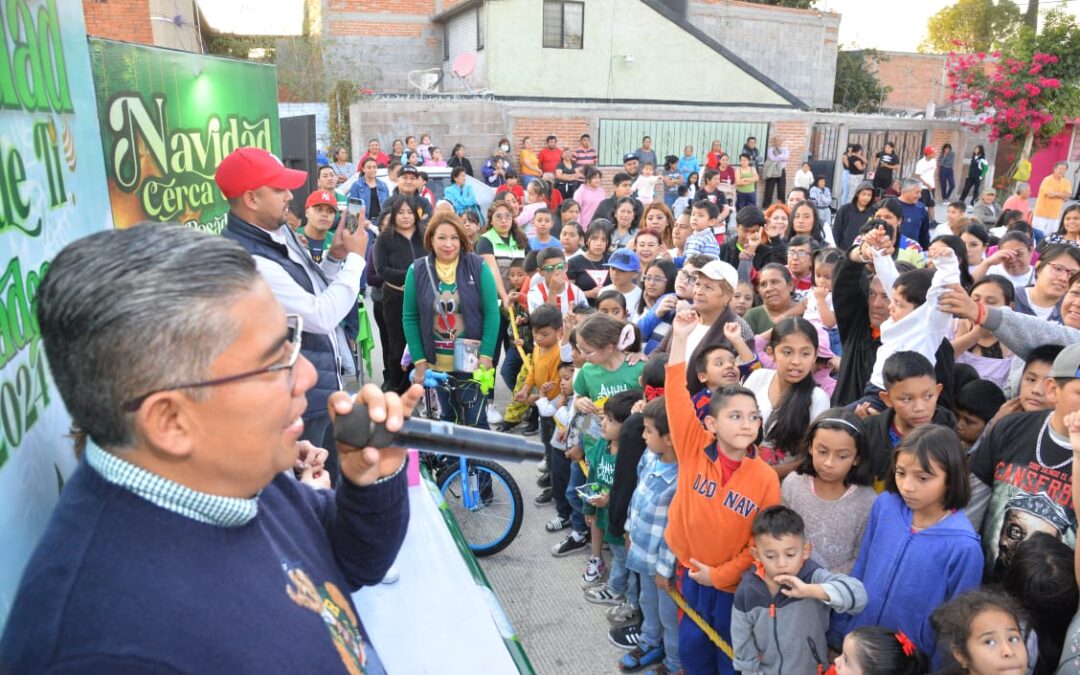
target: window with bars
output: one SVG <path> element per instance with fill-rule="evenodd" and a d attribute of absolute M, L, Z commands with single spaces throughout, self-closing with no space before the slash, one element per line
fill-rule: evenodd
<path fill-rule="evenodd" d="M 583 49 L 584 7 L 584 2 L 553 0 L 545 0 L 543 7 L 543 48 L 578 49 Z"/>

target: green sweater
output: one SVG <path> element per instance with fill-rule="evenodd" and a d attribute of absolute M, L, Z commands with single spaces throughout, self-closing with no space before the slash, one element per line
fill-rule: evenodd
<path fill-rule="evenodd" d="M 480 264 L 480 289 L 484 322 L 480 352 L 481 356 L 493 357 L 499 333 L 500 318 L 499 311 L 499 299 L 494 278 L 486 264 Z M 424 340 L 432 337 L 422 335 L 419 317 L 419 308 L 416 301 L 417 295 L 413 267 L 409 266 L 404 285 L 404 296 L 406 300 L 403 307 L 403 329 L 411 358 L 414 363 L 425 359 Z M 426 311 L 435 312 L 434 307 Z M 458 333 L 463 334 L 463 330 L 459 328 Z M 437 364 L 431 363 L 432 368 Z M 455 315 L 460 318 L 460 313 Z"/>

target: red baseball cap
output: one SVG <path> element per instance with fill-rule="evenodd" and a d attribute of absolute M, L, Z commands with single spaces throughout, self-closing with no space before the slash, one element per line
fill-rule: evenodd
<path fill-rule="evenodd" d="M 305 205 L 305 209 L 317 205 L 322 205 L 329 206 L 337 210 L 338 208 L 337 202 L 335 197 L 330 191 L 315 191 L 308 195 Z"/>
<path fill-rule="evenodd" d="M 924 148 L 924 154 L 927 155 L 931 155 L 935 154 L 935 150 L 932 146 L 928 146 Z"/>
<path fill-rule="evenodd" d="M 266 150 L 252 147 L 237 148 L 221 162 L 215 173 L 215 180 L 226 198 L 235 198 L 250 190 L 254 190 L 264 186 L 280 189 L 294 189 L 303 185 L 307 178 L 307 172 L 286 168 L 278 158 Z"/>

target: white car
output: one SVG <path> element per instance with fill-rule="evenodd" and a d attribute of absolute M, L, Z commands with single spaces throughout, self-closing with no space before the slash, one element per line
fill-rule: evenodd
<path fill-rule="evenodd" d="M 422 167 L 419 169 L 428 175 L 427 188 L 431 190 L 437 202 L 442 196 L 445 189 L 450 183 L 450 176 L 452 169 L 448 167 Z M 476 199 L 485 218 L 488 208 L 495 198 L 495 190 L 487 185 L 482 181 L 466 174 L 467 184 L 472 186 Z M 387 176 L 388 171 L 384 168 L 379 168 L 376 177 L 387 186 L 388 192 L 392 195 L 395 188 L 394 184 Z M 355 174 L 336 188 L 339 194 L 347 195 L 352 186 L 359 178 L 359 174 Z"/>

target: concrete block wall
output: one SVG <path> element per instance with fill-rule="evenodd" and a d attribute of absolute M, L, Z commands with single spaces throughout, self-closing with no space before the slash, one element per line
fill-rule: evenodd
<path fill-rule="evenodd" d="M 322 0 L 319 16 L 321 21 L 321 34 L 329 38 L 324 55 L 324 65 L 328 83 L 344 80 L 352 81 L 362 88 L 369 88 L 382 93 L 408 93 L 411 89 L 407 78 L 409 71 L 442 67 L 442 27 L 431 23 L 431 17 L 444 9 L 445 0 Z"/>
<path fill-rule="evenodd" d="M 511 136 L 511 122 L 502 105 L 493 101 L 473 99 L 469 100 L 427 98 L 423 99 L 376 99 L 354 104 L 350 110 L 353 158 L 362 155 L 370 138 L 378 138 L 383 149 L 390 149 L 393 139 L 403 139 L 410 134 L 418 137 L 423 133 L 430 133 L 434 144 L 443 149 L 444 157 L 449 157 L 453 144 L 462 143 L 466 148 L 466 153 L 478 178 L 481 166 L 491 154 L 499 139 Z"/>
<path fill-rule="evenodd" d="M 325 149 L 329 146 L 328 111 L 328 104 L 324 102 L 305 102 L 299 103 L 279 102 L 278 106 L 279 118 L 308 115 L 314 115 L 316 119 L 316 147 Z"/>
<path fill-rule="evenodd" d="M 816 109 L 831 109 L 834 89 L 840 15 L 828 12 L 777 7 L 730 0 L 689 0 L 688 20 L 752 66 Z"/>

